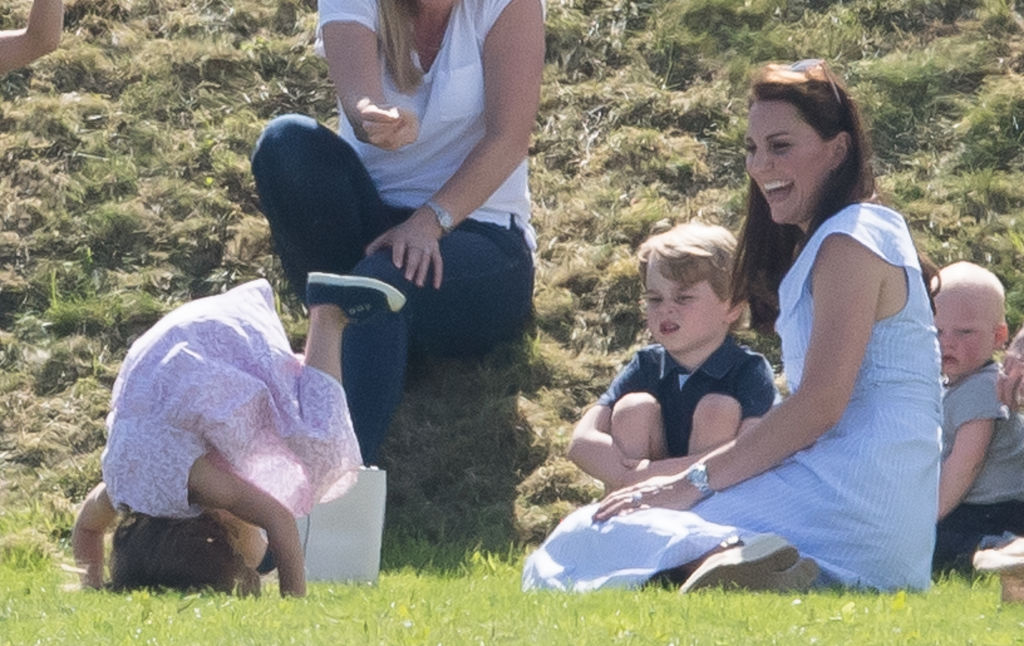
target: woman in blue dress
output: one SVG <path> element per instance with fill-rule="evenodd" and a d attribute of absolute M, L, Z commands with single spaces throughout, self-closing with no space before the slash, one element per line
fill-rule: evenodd
<path fill-rule="evenodd" d="M 683 591 L 718 584 L 780 590 L 828 583 L 883 589 L 928 587 L 939 470 L 940 385 L 939 356 L 925 276 L 905 221 L 898 213 L 875 203 L 867 140 L 855 104 L 822 60 L 810 60 L 788 65 L 767 65 L 753 81 L 746 139 L 749 198 L 736 269 L 737 300 L 749 300 L 754 328 L 778 332 L 790 395 L 758 422 L 678 475 L 651 480 L 610 493 L 601 503 L 573 512 L 526 561 L 523 588 L 593 589 L 608 586 L 635 586 L 666 572 L 683 582 Z"/>

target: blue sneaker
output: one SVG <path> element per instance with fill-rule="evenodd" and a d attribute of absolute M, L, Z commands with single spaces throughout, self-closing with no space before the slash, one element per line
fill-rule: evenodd
<path fill-rule="evenodd" d="M 307 279 L 306 296 L 307 307 L 322 304 L 333 304 L 339 306 L 350 320 L 362 320 L 381 312 L 398 312 L 404 305 L 406 300 L 404 295 L 396 288 L 379 280 L 367 277 L 335 274 L 319 272 L 310 272 Z"/>

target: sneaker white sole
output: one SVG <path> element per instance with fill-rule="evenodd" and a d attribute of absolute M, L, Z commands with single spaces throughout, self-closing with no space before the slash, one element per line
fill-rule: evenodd
<path fill-rule="evenodd" d="M 406 298 L 398 289 L 382 281 L 369 277 L 346 275 L 340 275 L 321 272 L 309 272 L 306 282 L 343 287 L 361 287 L 375 290 L 385 295 L 389 308 L 393 312 L 399 311 L 405 304 Z"/>

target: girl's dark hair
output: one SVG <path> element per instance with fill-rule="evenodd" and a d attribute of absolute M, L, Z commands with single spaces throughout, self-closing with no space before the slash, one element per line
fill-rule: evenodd
<path fill-rule="evenodd" d="M 228 593 L 237 592 L 240 596 L 252 594 L 258 596 L 260 587 L 259 577 L 252 568 L 247 567 L 229 540 L 227 531 L 213 516 L 204 513 L 197 517 L 180 519 L 151 516 L 139 513 L 128 513 L 123 515 L 114 533 L 111 558 L 111 589 L 118 591 L 146 588 L 167 588 L 185 591 L 201 589 L 211 589 Z"/>
<path fill-rule="evenodd" d="M 803 243 L 828 219 L 850 204 L 877 201 L 869 141 L 858 109 L 840 80 L 833 75 L 824 61 L 803 61 L 811 65 L 767 65 L 758 72 L 752 84 L 749 104 L 759 101 L 783 101 L 792 105 L 804 120 L 826 141 L 846 131 L 849 137 L 847 156 L 828 179 L 820 201 L 811 217 L 806 235 L 797 226 L 776 224 L 771 218 L 770 208 L 760 189 L 752 179 L 749 183 L 746 216 L 740 235 L 733 280 L 735 301 L 748 300 L 751 314 L 751 327 L 762 333 L 771 333 L 779 311 L 778 288 Z M 930 295 L 935 265 L 925 257 L 920 257 L 924 281 Z"/>

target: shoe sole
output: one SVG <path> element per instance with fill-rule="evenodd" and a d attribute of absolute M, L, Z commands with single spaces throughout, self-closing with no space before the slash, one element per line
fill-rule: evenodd
<path fill-rule="evenodd" d="M 1018 538 L 1000 547 L 976 551 L 972 559 L 975 570 L 991 572 L 1000 572 L 1015 571 L 1024 575 L 1024 538 Z"/>
<path fill-rule="evenodd" d="M 681 586 L 680 592 L 684 593 L 707 587 L 736 587 L 749 590 L 773 590 L 780 591 L 807 588 L 818 575 L 818 565 L 810 558 L 801 559 L 796 548 L 779 536 L 767 534 L 749 539 L 742 545 L 719 552 L 707 558 Z"/>
<path fill-rule="evenodd" d="M 379 280 L 362 276 L 340 275 L 321 272 L 310 272 L 307 278 L 308 283 L 339 287 L 353 287 L 373 290 L 380 293 L 386 298 L 388 307 L 393 312 L 397 312 L 403 307 L 406 301 L 404 294 L 391 285 Z"/>

